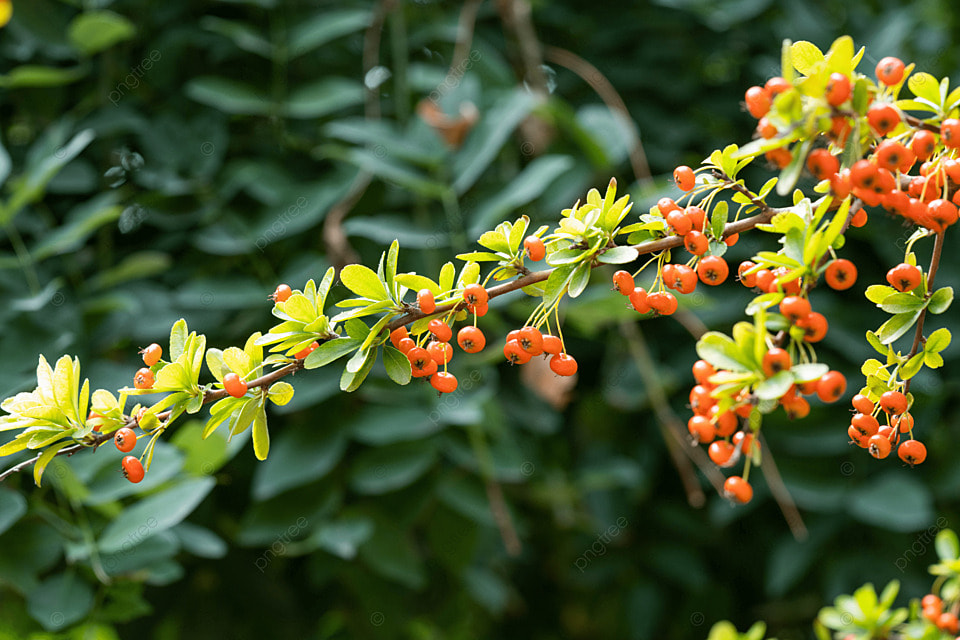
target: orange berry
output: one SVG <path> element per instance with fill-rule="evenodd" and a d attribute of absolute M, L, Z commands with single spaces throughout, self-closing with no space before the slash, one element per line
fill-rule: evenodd
<path fill-rule="evenodd" d="M 748 503 L 752 500 L 753 494 L 753 490 L 750 484 L 740 476 L 732 476 L 727 478 L 724 484 L 724 494 L 727 499 L 742 504 Z"/>
<path fill-rule="evenodd" d="M 851 261 L 842 258 L 831 261 L 827 267 L 824 274 L 826 283 L 834 290 L 845 290 L 850 288 L 856 282 L 857 276 L 857 270 L 855 266 Z"/>

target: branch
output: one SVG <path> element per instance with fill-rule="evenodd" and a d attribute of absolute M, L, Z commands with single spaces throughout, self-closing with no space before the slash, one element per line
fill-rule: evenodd
<path fill-rule="evenodd" d="M 942 231 L 935 236 L 935 242 L 927 277 L 927 290 L 926 297 L 932 295 L 934 280 L 938 269 L 944 243 L 945 231 Z M 916 325 L 914 340 L 910 351 L 907 357 L 907 361 L 914 356 L 917 352 L 923 339 L 923 329 L 928 307 L 924 307 L 921 312 Z M 912 377 L 905 381 L 904 394 L 908 392 L 913 378 Z"/>

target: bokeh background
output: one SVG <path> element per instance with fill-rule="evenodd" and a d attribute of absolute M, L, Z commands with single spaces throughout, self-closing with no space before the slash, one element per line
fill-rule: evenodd
<path fill-rule="evenodd" d="M 392 239 L 401 240 L 400 270 L 432 274 L 499 220 L 526 214 L 537 224 L 552 224 L 560 210 L 615 177 L 640 212 L 674 189 L 668 180 L 674 165 L 697 163 L 714 148 L 749 140 L 754 124 L 741 106 L 744 89 L 778 73 L 782 39 L 809 39 L 823 48 L 842 33 L 868 48 L 862 71 L 895 54 L 932 73 L 957 77 L 957 14 L 951 1 L 688 0 L 576 2 L 385 0 L 379 3 L 266 0 L 14 0 L 14 19 L 0 33 L 0 266 L 1 396 L 32 388 L 37 355 L 77 354 L 94 387 L 122 388 L 138 367 L 137 349 L 165 337 L 178 317 L 222 349 L 272 325 L 267 296 L 280 281 L 295 287 L 349 261 L 373 264 Z M 767 446 L 804 523 L 785 516 L 758 473 L 754 503 L 735 509 L 722 499 L 670 434 L 685 423 L 696 331 L 732 326 L 750 295 L 735 284 L 687 296 L 681 316 L 637 323 L 601 270 L 580 300 L 564 307 L 565 336 L 581 367 L 575 387 L 558 389 L 554 376 L 505 366 L 494 347 L 480 357 L 454 359 L 462 390 L 441 400 L 422 384 L 398 388 L 378 369 L 356 394 L 338 392 L 339 364 L 295 376 L 295 401 L 270 413 L 273 444 L 268 462 L 257 464 L 247 438 L 199 440 L 201 423 L 184 420 L 161 447 L 142 487 L 119 479 L 117 451 L 86 452 L 51 464 L 41 490 L 23 473 L 0 486 L 0 638 L 705 638 L 713 622 L 729 618 L 742 629 L 761 618 L 780 639 L 809 637 L 817 609 L 864 582 L 903 581 L 901 601 L 927 593 L 934 531 L 960 525 L 956 349 L 945 351 L 946 367 L 916 380 L 918 432 L 931 451 L 924 467 L 909 471 L 898 460 L 876 461 L 846 444 L 847 406 L 816 406 L 808 419 L 792 424 L 779 414 L 766 422 Z M 817 290 L 813 301 L 831 320 L 820 356 L 857 384 L 859 363 L 870 354 L 863 332 L 883 319 L 861 292 L 901 258 L 907 231 L 878 211 L 866 228 L 850 232 L 845 252 L 860 265 L 860 283 L 842 295 Z M 481 324 L 492 338 L 520 325 L 533 306 L 517 297 L 498 301 Z M 754 232 L 727 253 L 732 263 L 771 243 Z M 130 537 L 120 553 L 104 554 L 97 545 L 109 527 Z M 939 283 L 957 282 L 957 251 L 947 251 Z M 153 509 L 119 526 L 116 520 L 147 499 Z M 154 511 L 180 523 L 168 528 L 149 518 Z M 760 185 L 768 172 L 759 165 L 749 176 Z M 953 312 L 934 325 L 957 327 Z"/>

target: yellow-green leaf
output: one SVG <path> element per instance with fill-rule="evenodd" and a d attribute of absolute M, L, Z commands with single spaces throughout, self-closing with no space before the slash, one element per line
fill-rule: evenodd
<path fill-rule="evenodd" d="M 801 74 L 808 75 L 815 70 L 816 65 L 820 63 L 824 60 L 824 56 L 820 49 L 810 42 L 806 41 L 798 41 L 791 46 L 791 58 L 794 66 Z"/>
<path fill-rule="evenodd" d="M 269 451 L 270 441 L 265 410 L 263 406 L 260 405 L 253 420 L 253 444 L 256 457 L 261 461 L 266 459 Z"/>
<path fill-rule="evenodd" d="M 359 296 L 374 300 L 387 300 L 388 296 L 384 285 L 374 271 L 364 265 L 352 264 L 341 268 L 340 276 L 341 282 L 352 292 Z"/>
<path fill-rule="evenodd" d="M 268 398 L 275 404 L 281 406 L 286 404 L 293 398 L 294 392 L 293 386 L 286 382 L 282 381 L 278 381 L 271 385 L 268 391 Z"/>
<path fill-rule="evenodd" d="M 33 473 L 36 486 L 41 486 L 41 481 L 44 470 L 54 458 L 60 450 L 73 443 L 66 441 L 54 445 L 46 449 L 39 457 L 34 466 Z"/>

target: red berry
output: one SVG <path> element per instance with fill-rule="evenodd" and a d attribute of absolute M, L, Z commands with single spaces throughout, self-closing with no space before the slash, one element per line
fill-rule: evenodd
<path fill-rule="evenodd" d="M 710 419 L 702 415 L 693 415 L 688 421 L 688 431 L 693 439 L 694 443 L 706 444 L 712 442 L 716 436 L 716 427 Z"/>
<path fill-rule="evenodd" d="M 133 456 L 127 456 L 122 459 L 121 465 L 124 477 L 132 483 L 139 483 L 143 478 L 145 474 L 143 467 L 139 459 Z"/>
<path fill-rule="evenodd" d="M 846 389 L 846 380 L 842 373 L 832 370 L 820 377 L 817 388 L 817 396 L 824 402 L 831 403 L 836 401 L 842 396 Z"/>
<path fill-rule="evenodd" d="M 703 385 L 709 384 L 709 378 L 716 373 L 716 369 L 709 363 L 702 359 L 695 362 L 692 368 L 692 371 L 695 379 L 698 384 Z"/>
<path fill-rule="evenodd" d="M 284 284 L 279 284 L 273 294 L 270 297 L 276 302 L 283 302 L 287 300 L 292 294 L 292 289 L 288 285 Z"/>
<path fill-rule="evenodd" d="M 904 394 L 898 391 L 886 391 L 880 396 L 879 404 L 882 410 L 888 414 L 899 415 L 906 412 L 908 404 L 908 399 Z"/>
<path fill-rule="evenodd" d="M 643 314 L 650 312 L 651 308 L 648 302 L 648 293 L 643 287 L 635 287 L 629 296 L 630 303 L 637 312 Z"/>
<path fill-rule="evenodd" d="M 925 459 L 927 454 L 925 446 L 920 441 L 914 440 L 906 440 L 898 447 L 898 456 L 905 462 L 912 465 L 921 464 Z"/>
<path fill-rule="evenodd" d="M 407 337 L 403 337 L 398 343 L 397 348 L 405 355 L 412 349 L 417 346 L 415 341 L 411 338 Z"/>
<path fill-rule="evenodd" d="M 850 180 L 852 185 L 861 189 L 870 190 L 879 179 L 879 169 L 877 165 L 867 160 L 858 160 L 850 169 Z"/>
<path fill-rule="evenodd" d="M 829 263 L 825 272 L 825 281 L 833 290 L 845 290 L 850 288 L 856 282 L 857 276 L 857 270 L 854 264 L 850 261 L 846 259 L 835 259 Z"/>
<path fill-rule="evenodd" d="M 503 351 L 505 357 L 512 365 L 521 365 L 527 363 L 532 357 L 530 353 L 524 350 L 518 340 L 513 339 L 506 342 Z"/>
<path fill-rule="evenodd" d="M 905 263 L 901 263 L 888 271 L 886 275 L 886 279 L 891 286 L 901 292 L 908 292 L 920 285 L 922 275 L 920 271 L 916 266 Z"/>
<path fill-rule="evenodd" d="M 754 117 L 758 119 L 762 117 L 769 111 L 771 104 L 770 96 L 764 89 L 758 86 L 753 86 L 748 89 L 745 94 L 745 101 L 748 112 Z"/>
<path fill-rule="evenodd" d="M 545 256 L 546 251 L 545 246 L 542 240 L 535 236 L 528 236 L 524 241 L 524 247 L 530 259 L 535 262 L 542 260 Z"/>
<path fill-rule="evenodd" d="M 539 355 L 543 353 L 543 337 L 540 331 L 536 327 L 530 326 L 526 326 L 519 331 L 518 342 L 523 350 L 534 356 Z"/>
<path fill-rule="evenodd" d="M 160 361 L 162 354 L 162 348 L 158 343 L 154 343 L 140 351 L 144 363 L 147 367 L 151 367 Z"/>
<path fill-rule="evenodd" d="M 319 347 L 319 344 L 316 340 L 307 347 L 303 349 L 295 354 L 295 358 L 299 360 L 303 360 Z"/>
<path fill-rule="evenodd" d="M 122 452 L 128 452 L 135 448 L 137 440 L 137 436 L 133 430 L 127 427 L 123 427 L 115 433 L 114 438 L 115 446 Z"/>
<path fill-rule="evenodd" d="M 613 275 L 613 283 L 615 289 L 625 296 L 629 296 L 634 291 L 634 280 L 632 275 L 628 272 L 624 270 L 618 270 Z"/>
<path fill-rule="evenodd" d="M 756 286 L 757 282 L 756 272 L 745 273 L 756 266 L 752 261 L 743 261 L 738 268 L 738 275 L 739 279 L 744 286 L 748 288 L 752 288 Z"/>
<path fill-rule="evenodd" d="M 941 126 L 941 139 L 944 145 L 948 148 L 953 148 L 960 147 L 960 119 L 953 118 L 949 118 L 942 121 Z"/>
<path fill-rule="evenodd" d="M 702 258 L 697 265 L 697 273 L 701 281 L 708 285 L 717 286 L 726 280 L 729 274 L 729 268 L 725 260 L 719 256 L 712 255 Z"/>
<path fill-rule="evenodd" d="M 850 97 L 851 89 L 851 85 L 849 77 L 839 72 L 834 72 L 829 76 L 829 80 L 826 87 L 825 94 L 828 103 L 832 106 L 839 106 Z"/>
<path fill-rule="evenodd" d="M 407 338 L 409 334 L 406 326 L 401 326 L 393 330 L 390 334 L 390 340 L 394 347 L 399 348 L 400 341 L 404 338 Z"/>
<path fill-rule="evenodd" d="M 430 383 L 439 393 L 451 393 L 457 389 L 458 381 L 454 375 L 445 371 L 438 371 L 430 378 Z"/>
<path fill-rule="evenodd" d="M 417 299 L 418 305 L 422 313 L 426 315 L 432 314 L 436 308 L 436 302 L 433 293 L 428 289 L 420 289 L 417 294 Z"/>
<path fill-rule="evenodd" d="M 878 433 L 880 429 L 879 423 L 875 417 L 867 413 L 856 413 L 851 419 L 851 425 L 862 437 L 869 437 Z"/>
<path fill-rule="evenodd" d="M 572 376 L 577 372 L 578 366 L 576 360 L 571 356 L 565 353 L 560 353 L 551 357 L 549 365 L 552 371 L 561 376 Z"/>
<path fill-rule="evenodd" d="M 768 79 L 763 87 L 772 99 L 777 95 L 791 88 L 792 86 L 786 79 L 780 76 L 775 76 Z"/>
<path fill-rule="evenodd" d="M 413 377 L 427 377 L 433 375 L 437 370 L 437 363 L 427 349 L 420 347 L 414 347 L 406 354 L 411 366 Z"/>
<path fill-rule="evenodd" d="M 895 107 L 890 104 L 874 102 L 868 109 L 867 114 L 868 122 L 871 127 L 878 135 L 883 136 L 891 132 L 901 121 L 900 114 Z"/>
<path fill-rule="evenodd" d="M 472 326 L 465 326 L 460 329 L 457 337 L 458 343 L 465 352 L 470 353 L 477 353 L 483 350 L 486 343 L 484 334 L 478 327 Z"/>
<path fill-rule="evenodd" d="M 770 377 L 782 371 L 789 370 L 791 366 L 791 359 L 789 353 L 783 348 L 775 347 L 768 350 L 764 355 L 762 361 L 762 368 L 766 376 Z"/>
<path fill-rule="evenodd" d="M 671 315 L 678 309 L 678 302 L 675 296 L 669 292 L 662 292 L 649 293 L 646 297 L 646 303 L 652 309 L 662 315 Z"/>
<path fill-rule="evenodd" d="M 780 311 L 792 325 L 796 323 L 807 316 L 811 313 L 811 306 L 808 300 L 799 296 L 787 296 L 781 302 L 779 306 Z"/>
<path fill-rule="evenodd" d="M 684 237 L 684 246 L 691 254 L 699 256 L 705 254 L 710 246 L 707 237 L 701 232 L 696 230 L 692 230 Z"/>
<path fill-rule="evenodd" d="M 822 180 L 827 179 L 838 172 L 840 168 L 839 160 L 825 148 L 820 148 L 810 152 L 807 159 L 807 167 L 813 176 L 818 180 Z"/>
<path fill-rule="evenodd" d="M 812 312 L 807 315 L 796 322 L 796 326 L 804 330 L 804 334 L 803 339 L 808 343 L 818 342 L 824 338 L 828 331 L 828 323 L 825 316 L 817 312 Z"/>
<path fill-rule="evenodd" d="M 152 388 L 155 381 L 153 372 L 149 369 L 144 367 L 138 370 L 134 377 L 134 387 L 138 389 L 148 389 Z"/>
<path fill-rule="evenodd" d="M 429 330 L 436 340 L 443 342 L 448 342 L 452 337 L 452 329 L 448 324 L 439 318 L 435 318 L 429 322 L 428 327 Z"/>
<path fill-rule="evenodd" d="M 718 440 L 711 443 L 708 449 L 708 455 L 715 464 L 721 467 L 726 467 L 730 461 L 734 454 L 736 449 L 734 445 L 724 440 Z"/>
<path fill-rule="evenodd" d="M 426 348 L 428 352 L 438 366 L 446 364 L 452 359 L 453 353 L 452 347 L 448 342 L 434 340 L 429 342 Z"/>
<path fill-rule="evenodd" d="M 683 236 L 692 230 L 693 226 L 692 222 L 688 216 L 680 209 L 676 209 L 667 214 L 666 218 L 667 222 L 677 235 Z"/>
<path fill-rule="evenodd" d="M 851 401 L 853 408 L 858 412 L 864 414 L 872 414 L 875 407 L 874 403 L 866 395 L 856 394 Z"/>
<path fill-rule="evenodd" d="M 248 388 L 246 382 L 240 378 L 238 374 L 234 372 L 230 372 L 223 376 L 223 385 L 228 394 L 236 398 L 243 397 L 246 393 Z"/>
<path fill-rule="evenodd" d="M 917 160 L 924 161 L 932 156 L 936 149 L 936 138 L 934 132 L 923 129 L 916 132 L 911 143 L 911 149 L 916 156 Z"/>
<path fill-rule="evenodd" d="M 905 65 L 901 60 L 895 57 L 889 56 L 881 59 L 876 66 L 876 74 L 878 81 L 888 86 L 895 85 L 901 81 L 904 75 Z"/>
<path fill-rule="evenodd" d="M 742 504 L 748 503 L 752 500 L 753 494 L 753 490 L 750 484 L 740 476 L 732 476 L 727 478 L 724 484 L 724 494 L 727 499 Z"/>
<path fill-rule="evenodd" d="M 677 185 L 682 191 L 689 192 L 695 187 L 695 175 L 692 169 L 688 166 L 683 165 L 676 167 L 673 174 L 674 180 Z"/>
<path fill-rule="evenodd" d="M 883 459 L 887 457 L 891 450 L 891 444 L 888 438 L 878 433 L 870 437 L 867 442 L 867 447 L 870 454 L 877 459 Z"/>
<path fill-rule="evenodd" d="M 482 285 L 476 284 L 470 284 L 465 287 L 463 293 L 463 298 L 468 304 L 476 306 L 486 305 L 488 298 L 488 294 L 486 290 Z"/>
<path fill-rule="evenodd" d="M 543 334 L 543 349 L 544 353 L 554 355 L 559 354 L 562 350 L 562 342 L 558 337 L 548 334 Z"/>

